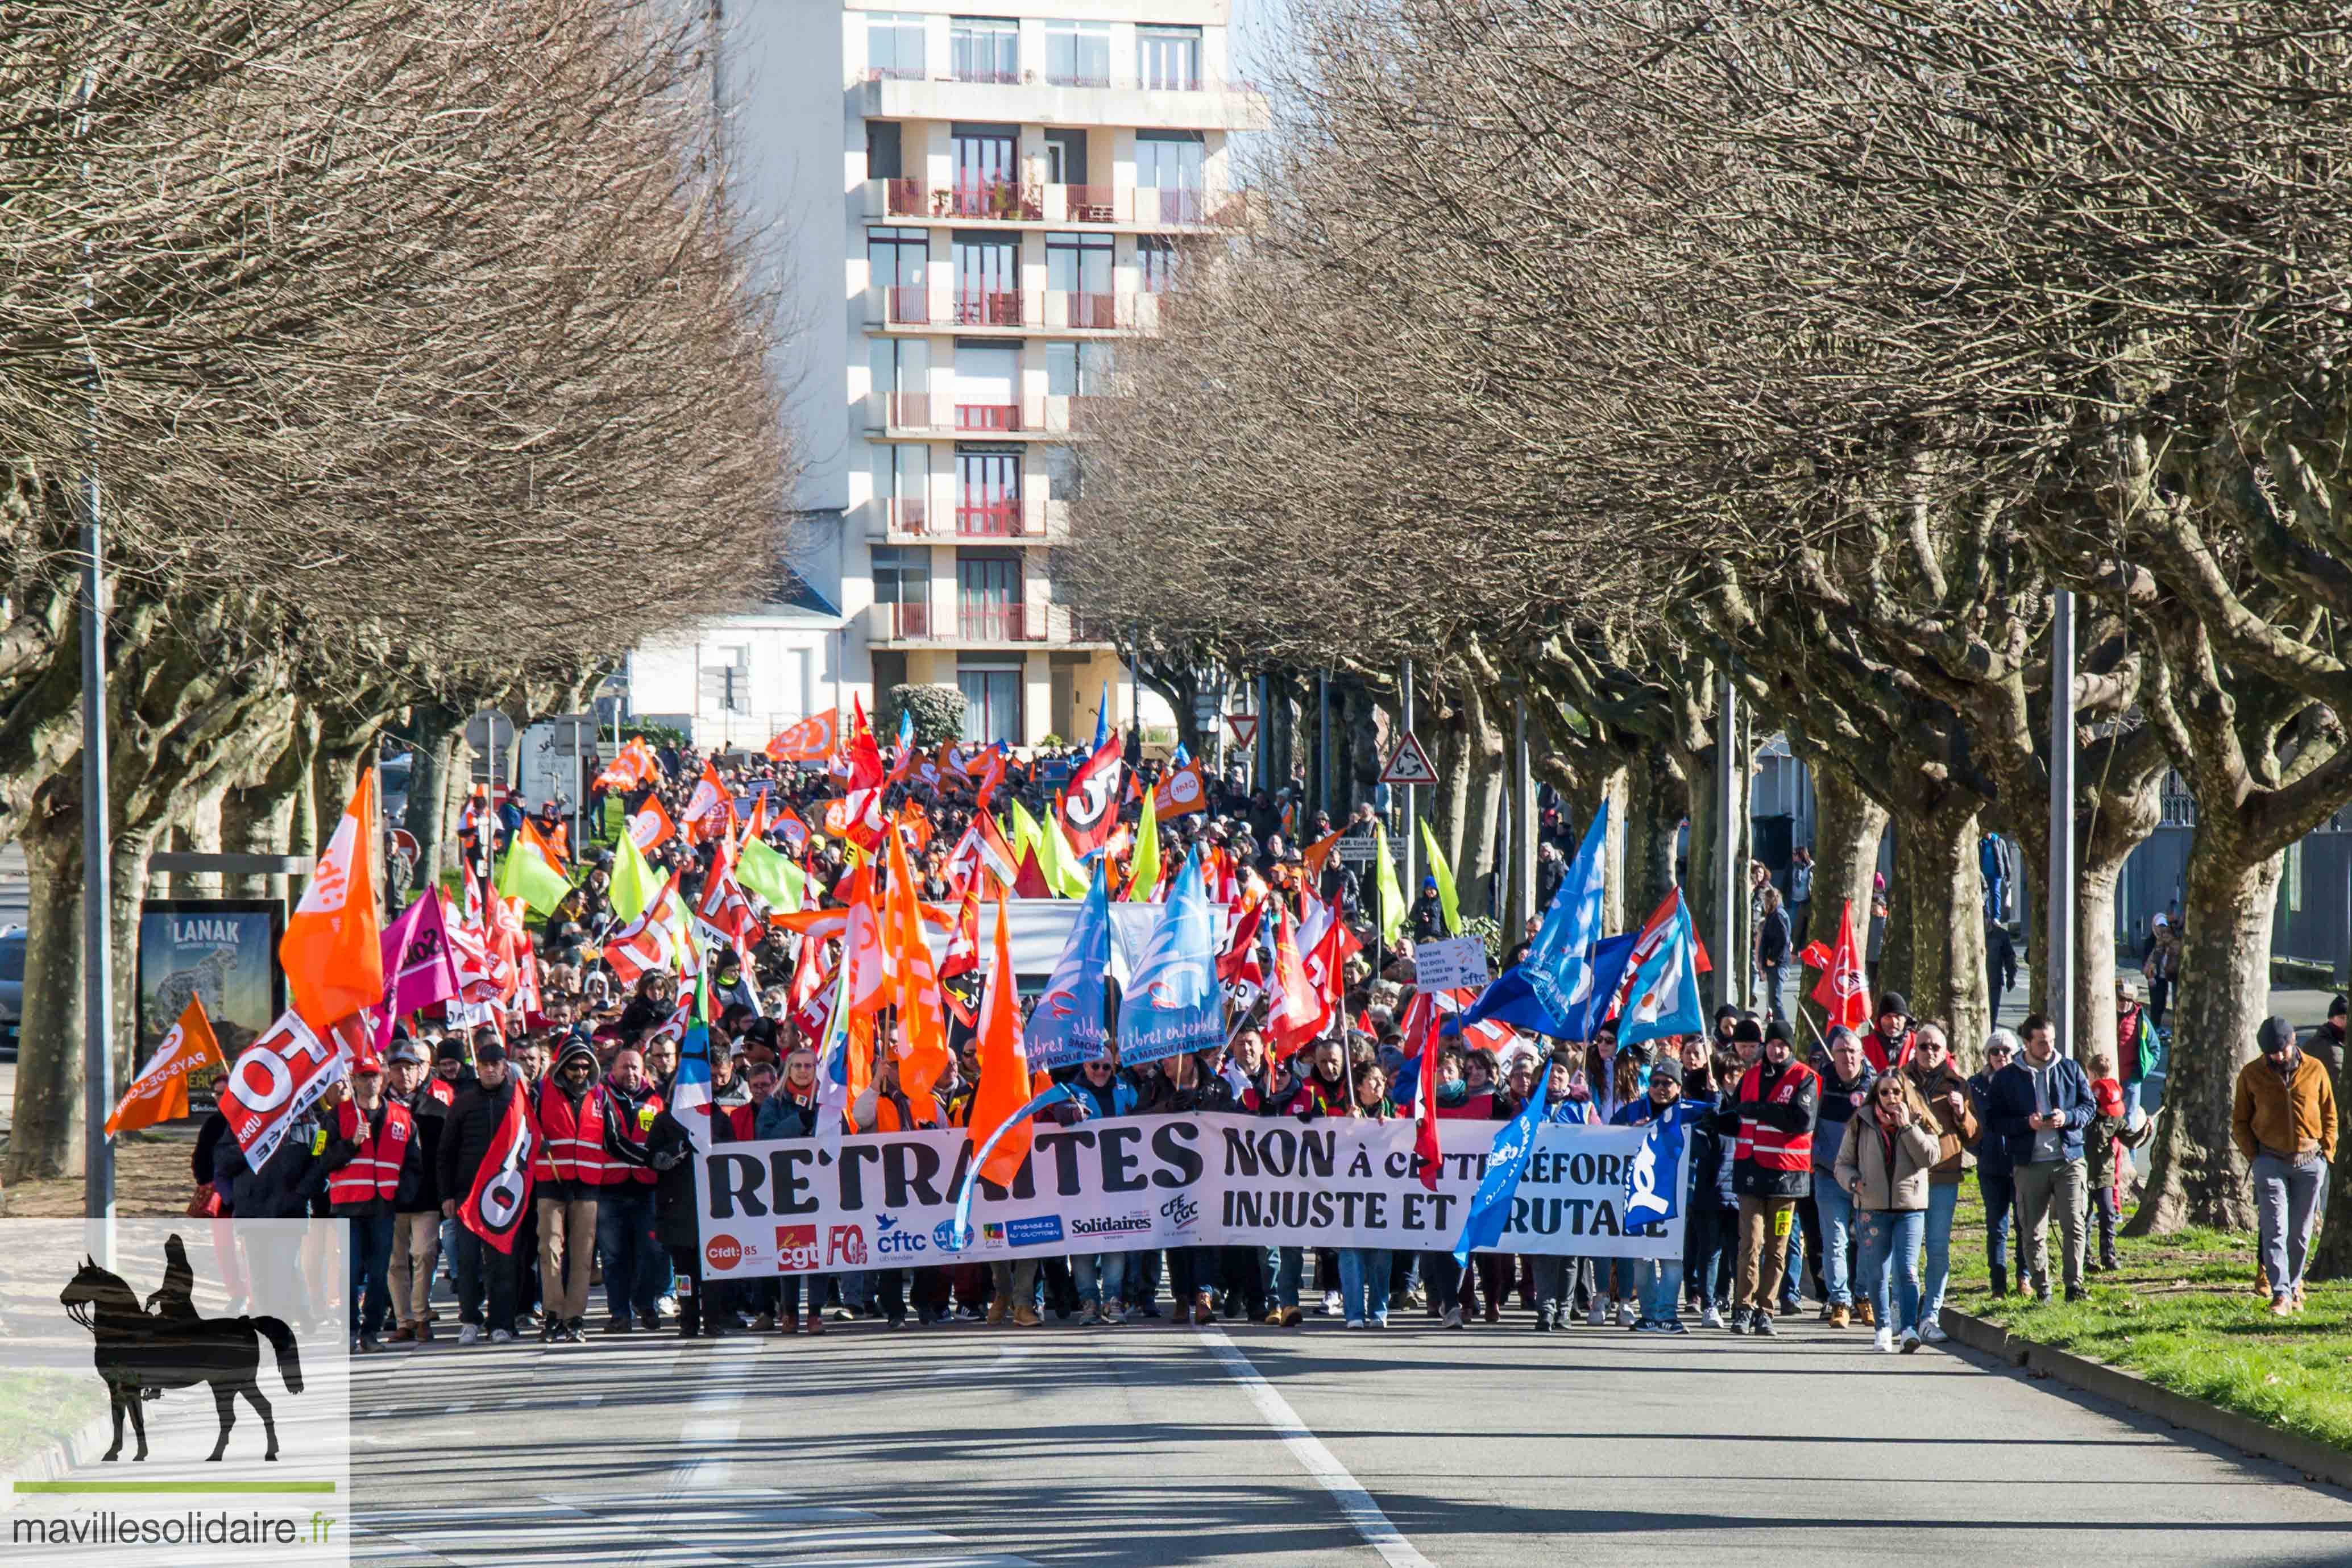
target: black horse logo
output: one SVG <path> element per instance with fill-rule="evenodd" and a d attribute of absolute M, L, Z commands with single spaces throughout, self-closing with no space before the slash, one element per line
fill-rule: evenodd
<path fill-rule="evenodd" d="M 167 1238 L 165 1283 L 144 1305 L 129 1285 L 88 1258 L 59 1298 L 69 1317 L 95 1334 L 94 1366 L 110 1391 L 114 1441 L 102 1458 L 109 1462 L 120 1458 L 126 1411 L 138 1437 L 134 1462 L 149 1457 L 142 1402 L 169 1390 L 209 1383 L 220 1421 L 218 1440 L 208 1459 L 222 1460 L 235 1419 L 235 1399 L 241 1393 L 263 1420 L 268 1444 L 265 1460 L 279 1457 L 272 1407 L 258 1387 L 259 1340 L 266 1336 L 275 1350 L 282 1381 L 289 1394 L 299 1394 L 303 1387 L 296 1339 L 286 1322 L 270 1316 L 205 1319 L 197 1315 L 193 1301 L 193 1276 L 181 1238 L 175 1234 Z"/>

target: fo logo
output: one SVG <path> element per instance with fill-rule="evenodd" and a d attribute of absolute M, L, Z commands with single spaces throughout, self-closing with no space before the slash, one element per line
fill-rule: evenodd
<path fill-rule="evenodd" d="M 713 1270 L 723 1272 L 732 1270 L 743 1258 L 743 1247 L 735 1237 L 722 1233 L 712 1237 L 705 1247 L 705 1260 Z"/>

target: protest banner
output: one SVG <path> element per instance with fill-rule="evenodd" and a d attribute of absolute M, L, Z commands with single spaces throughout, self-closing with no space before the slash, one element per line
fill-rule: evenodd
<path fill-rule="evenodd" d="M 971 1207 L 972 1241 L 960 1252 L 950 1245 L 971 1143 L 960 1130 L 845 1136 L 830 1151 L 811 1139 L 718 1144 L 698 1160 L 697 1208 L 705 1265 L 714 1277 L 751 1278 L 1192 1246 L 1253 1245 L 1434 1250 L 1452 1247 L 1495 1136 L 1492 1123 L 1450 1121 L 1440 1124 L 1442 1156 L 1434 1192 L 1417 1178 L 1411 1121 L 1294 1121 L 1216 1113 L 1039 1123 L 1031 1157 L 1005 1191 L 982 1184 Z M 1643 1128 L 1559 1126 L 1540 1128 L 1497 1251 L 1663 1259 L 1682 1256 L 1682 1218 L 1630 1227 L 1620 1218 L 1632 1163 L 1646 1135 Z"/>

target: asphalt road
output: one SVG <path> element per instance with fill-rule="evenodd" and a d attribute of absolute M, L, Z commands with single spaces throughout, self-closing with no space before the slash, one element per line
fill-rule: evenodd
<path fill-rule="evenodd" d="M 2352 1563 L 2352 1498 L 2054 1384 L 1931 1347 L 1910 1358 L 1874 1355 L 1864 1335 L 1798 1325 L 1773 1343 L 1703 1332 L 1670 1342 L 1604 1329 L 1538 1336 L 1523 1326 L 1450 1333 L 1422 1326 L 1354 1333 L 1318 1321 L 1293 1332 L 1255 1328 L 837 1329 L 820 1340 L 751 1336 L 710 1345 L 643 1334 L 572 1348 L 430 1346 L 362 1363 L 353 1393 L 359 1563 L 464 1568 L 919 1563 L 939 1568 L 1246 1563 L 1389 1564 L 1696 1563 Z"/>

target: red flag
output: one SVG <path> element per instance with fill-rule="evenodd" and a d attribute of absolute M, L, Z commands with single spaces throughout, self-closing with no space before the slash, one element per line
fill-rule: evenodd
<path fill-rule="evenodd" d="M 1258 936 L 1265 908 L 1265 900 L 1247 906 L 1235 920 L 1226 949 L 1218 960 L 1217 970 L 1221 980 L 1246 979 L 1259 983 L 1264 979 L 1263 965 L 1258 954 Z"/>
<path fill-rule="evenodd" d="M 775 830 L 782 834 L 789 848 L 797 856 L 805 849 L 809 835 L 808 826 L 788 804 L 780 809 L 772 825 Z"/>
<path fill-rule="evenodd" d="M 1844 900 L 1837 943 L 1811 997 L 1824 1008 L 1830 1026 L 1842 1026 L 1860 1033 L 1870 1020 L 1870 1000 L 1861 946 L 1857 937 L 1852 900 Z"/>
<path fill-rule="evenodd" d="M 724 820 L 724 810 L 730 799 L 711 762 L 706 758 L 701 775 L 682 815 L 681 825 L 688 837 L 698 841 L 708 840 Z"/>
<path fill-rule="evenodd" d="M 1004 784 L 1008 764 L 1007 753 L 1001 748 L 991 752 L 987 761 L 977 776 L 976 811 L 984 816 L 988 813 L 992 795 Z"/>
<path fill-rule="evenodd" d="M 844 898 L 846 904 L 843 963 L 848 967 L 847 995 L 853 1017 L 869 1018 L 897 1000 L 887 953 L 884 944 L 882 911 L 875 906 L 871 864 L 861 861 L 850 875 Z"/>
<path fill-rule="evenodd" d="M 849 786 L 851 790 L 878 789 L 884 780 L 886 770 L 875 738 L 862 706 L 862 699 L 853 696 L 853 725 L 846 750 Z"/>
<path fill-rule="evenodd" d="M 646 852 L 676 835 L 676 828 L 658 795 L 649 795 L 642 807 L 628 819 L 628 830 L 633 842 L 641 853 Z"/>
<path fill-rule="evenodd" d="M 952 1066 L 941 1009 L 941 986 L 923 930 L 919 889 L 900 834 L 890 834 L 884 939 L 890 952 L 895 981 L 897 1018 L 901 1038 L 901 1083 L 909 1096 L 926 1096 Z"/>
<path fill-rule="evenodd" d="M 1073 847 L 1082 856 L 1103 846 L 1116 823 L 1120 783 L 1124 769 L 1118 740 L 1113 736 L 1074 771 L 1061 797 L 1060 811 L 1066 836 Z"/>
<path fill-rule="evenodd" d="M 1054 896 L 1045 882 L 1034 848 L 1024 847 L 1013 888 L 1013 895 L 1024 899 L 1043 899 Z"/>
<path fill-rule="evenodd" d="M 765 752 L 772 760 L 780 763 L 823 762 L 835 749 L 838 741 L 837 710 L 825 710 L 804 719 L 782 731 L 768 743 Z"/>
<path fill-rule="evenodd" d="M 977 922 L 980 894 L 978 884 L 976 879 L 966 884 L 954 927 L 939 971 L 941 981 L 978 970 L 980 966 L 977 932 Z"/>
<path fill-rule="evenodd" d="M 1683 906 L 1682 892 L 1677 889 L 1668 893 L 1641 929 L 1629 953 L 1615 993 L 1604 1016 L 1609 1020 L 1621 1016 L 1631 997 L 1632 987 L 1641 968 L 1668 938 L 1676 910 Z M 1694 960 L 1696 973 L 1711 973 L 1711 963 L 1694 935 Z"/>
<path fill-rule="evenodd" d="M 142 1129 L 189 1115 L 188 1074 L 201 1068 L 223 1065 L 223 1058 L 199 997 L 193 996 L 182 1016 L 159 1043 L 146 1066 L 141 1070 L 104 1126 L 110 1138 L 121 1131 Z"/>
<path fill-rule="evenodd" d="M 1331 1016 L 1328 1005 L 1309 980 L 1298 954 L 1288 921 L 1277 920 L 1274 936 L 1275 963 L 1267 983 L 1270 996 L 1265 1032 L 1278 1059 L 1288 1058 L 1318 1037 Z"/>
<path fill-rule="evenodd" d="M 458 1215 L 464 1226 L 501 1253 L 510 1253 L 522 1219 L 529 1213 L 532 1183 L 531 1162 L 536 1132 L 525 1106 L 526 1092 L 518 1078 L 509 1077 L 511 1090 L 508 1106 Z"/>
<path fill-rule="evenodd" d="M 380 830 L 376 819 L 375 769 L 362 771 L 357 785 L 285 929 L 278 953 L 295 1009 L 313 1030 L 323 1030 L 361 1009 L 381 1004 L 386 992 L 382 949 L 381 898 L 375 875 L 376 846 Z"/>

